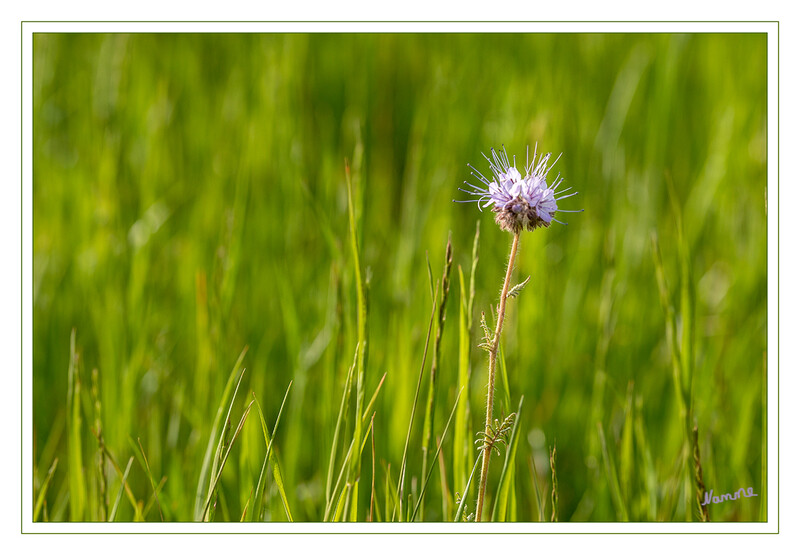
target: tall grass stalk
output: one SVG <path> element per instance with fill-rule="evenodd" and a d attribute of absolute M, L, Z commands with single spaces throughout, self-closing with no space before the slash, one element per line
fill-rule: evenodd
<path fill-rule="evenodd" d="M 551 449 L 550 454 L 551 480 L 552 487 L 551 494 L 551 503 L 552 505 L 551 522 L 557 522 L 559 517 L 558 504 L 558 484 L 556 466 L 556 448 L 555 443 Z"/>
<path fill-rule="evenodd" d="M 424 371 L 436 309 L 436 291 L 434 291 L 432 296 L 433 304 L 428 326 L 422 360 L 419 372 L 407 433 L 405 442 L 396 492 L 397 501 L 392 513 L 392 521 L 394 518 L 396 509 L 401 521 L 404 519 L 403 508 L 403 501 L 404 497 L 408 450 L 414 420 L 419 397 L 420 388 Z"/>
<path fill-rule="evenodd" d="M 78 365 L 78 355 L 76 349 L 76 331 L 73 327 L 70 338 L 70 355 L 68 373 L 67 408 L 67 425 L 69 452 L 68 467 L 70 502 L 70 519 L 74 522 L 83 520 L 86 500 L 86 488 L 82 458 L 82 440 L 81 427 L 82 423 L 80 403 L 81 399 L 81 384 Z"/>
<path fill-rule="evenodd" d="M 350 166 L 346 161 L 345 168 L 348 197 L 348 209 L 351 247 L 353 256 L 353 263 L 357 294 L 357 337 L 358 345 L 356 371 L 356 417 L 354 421 L 353 440 L 356 445 L 360 444 L 362 439 L 362 421 L 360 417 L 363 407 L 364 394 L 365 364 L 367 353 L 367 330 L 366 326 L 367 310 L 367 304 L 364 281 L 363 281 L 357 234 L 357 225 L 353 197 Z M 356 451 L 351 461 L 351 466 L 348 472 L 348 483 L 352 483 L 352 488 L 349 492 L 353 499 L 349 515 L 350 521 L 356 521 L 358 512 L 358 486 L 360 477 L 361 461 L 360 449 Z"/>
<path fill-rule="evenodd" d="M 692 429 L 693 447 L 693 465 L 696 490 L 696 501 L 700 516 L 701 521 L 705 522 L 709 521 L 708 504 L 704 505 L 703 501 L 705 489 L 705 485 L 703 479 L 702 467 L 700 461 L 700 454 L 698 438 L 698 430 L 696 425 Z"/>
<path fill-rule="evenodd" d="M 327 521 L 333 509 L 333 504 L 339 490 L 342 478 L 345 474 L 345 470 L 349 470 L 349 466 L 355 443 L 355 438 L 352 438 L 343 462 L 336 482 L 332 489 L 327 501 L 323 520 Z M 370 410 L 375 402 L 385 380 L 386 374 L 384 374 L 360 419 L 362 426 L 366 424 Z M 360 452 L 363 452 L 374 418 L 370 418 L 370 427 L 367 432 L 363 437 Z M 352 365 L 348 375 L 348 384 L 345 393 L 352 384 L 352 372 L 353 368 Z M 343 502 L 345 507 L 350 507 L 346 499 Z M 346 401 L 343 397 L 343 408 Z M 347 488 L 348 493 L 352 488 Z"/>
<path fill-rule="evenodd" d="M 439 363 L 441 343 L 446 317 L 446 305 L 450 288 L 450 276 L 453 259 L 451 236 L 448 236 L 445 253 L 445 259 L 438 303 L 438 317 L 436 321 L 436 332 L 433 347 L 428 394 L 423 428 L 422 451 L 422 470 L 423 476 L 428 467 L 428 457 L 433 435 L 433 429 L 435 414 L 435 402 L 437 390 Z M 424 520 L 424 503 L 420 508 L 420 520 Z"/>
<path fill-rule="evenodd" d="M 48 488 L 58 464 L 58 459 L 56 458 L 48 471 L 45 479 L 36 498 L 33 516 L 33 522 L 37 521 L 45 500 Z"/>
<path fill-rule="evenodd" d="M 475 474 L 482 459 L 479 455 L 476 459 L 471 472 L 464 488 L 463 494 L 460 499 L 455 517 L 453 522 L 458 522 L 462 521 L 463 515 L 465 508 L 470 487 Z"/>
<path fill-rule="evenodd" d="M 99 488 L 98 495 L 99 506 L 98 513 L 98 519 L 102 521 L 106 521 L 108 510 L 107 487 L 106 465 L 102 421 L 102 409 L 99 391 L 99 372 L 96 367 L 92 372 L 92 386 L 91 391 L 95 417 L 94 426 L 94 433 L 97 438 L 99 444 L 97 458 L 97 464 Z"/>
<path fill-rule="evenodd" d="M 348 409 L 348 405 L 352 387 L 352 376 L 357 364 L 359 347 L 357 344 L 353 362 L 348 371 L 346 377 L 339 409 L 334 431 L 326 481 L 326 507 L 330 505 L 331 501 L 334 469 L 335 465 L 340 433 L 344 420 L 344 416 Z"/>
<path fill-rule="evenodd" d="M 538 518 L 538 522 L 545 522 L 545 516 L 544 518 L 546 500 L 540 491 L 538 475 L 535 464 L 534 455 L 529 455 L 528 462 L 535 495 Z"/>
<path fill-rule="evenodd" d="M 437 438 L 437 443 L 438 455 L 437 459 L 439 464 L 441 497 L 442 503 L 442 520 L 447 519 L 452 511 L 452 500 L 448 485 L 446 466 L 443 453 L 441 449 L 442 438 Z"/>
<path fill-rule="evenodd" d="M 211 477 L 215 474 L 218 459 L 222 449 L 223 435 L 220 431 L 220 427 L 223 423 L 222 417 L 232 392 L 235 399 L 244 371 L 241 366 L 248 348 L 246 346 L 240 354 L 227 380 L 210 432 L 209 437 L 200 472 L 195 498 L 194 520 L 201 520 L 202 516 L 203 501 L 205 497 L 204 492 L 209 484 L 209 467 L 216 442 L 217 447 L 213 465 L 211 469 Z M 229 419 L 233 404 L 231 400 L 225 419 L 226 423 Z M 219 432 L 218 442 L 216 437 Z"/>
<path fill-rule="evenodd" d="M 440 452 L 442 443 L 446 436 L 453 418 L 460 397 L 464 390 L 458 392 L 458 394 L 442 434 L 441 440 L 438 444 L 436 451 L 433 456 L 434 460 L 426 474 L 424 474 L 424 482 L 423 482 L 419 497 L 409 520 L 410 522 L 414 521 L 418 511 L 423 503 L 424 495 L 435 466 L 437 464 L 435 460 L 438 456 Z"/>
<path fill-rule="evenodd" d="M 255 393 L 252 394 L 258 412 L 266 450 L 255 492 L 253 509 L 250 514 L 250 521 L 260 518 L 263 497 L 266 481 L 265 471 L 269 461 L 272 461 L 273 472 L 273 476 L 279 491 L 287 518 L 291 522 L 292 518 L 278 463 L 272 447 L 284 407 L 293 383 L 290 381 L 288 385 L 274 424 L 272 434 L 268 433 L 264 416 L 261 407 L 256 398 Z"/>
<path fill-rule="evenodd" d="M 520 234 L 518 230 L 514 235 L 497 313 L 497 320 L 496 327 L 489 352 L 489 361 L 487 391 L 487 403 L 485 427 L 487 433 L 491 428 L 493 412 L 495 381 L 495 372 L 498 349 L 505 315 L 506 303 L 510 288 L 511 279 L 520 239 Z M 483 508 L 488 477 L 491 452 L 489 449 L 484 449 L 478 499 L 476 511 L 476 522 L 480 522 Z"/>
<path fill-rule="evenodd" d="M 123 489 L 134 512 L 133 522 L 143 521 L 142 506 L 137 500 L 130 485 L 127 480 L 131 465 L 135 457 L 130 457 L 128 464 L 124 472 L 116 461 L 114 457 L 108 449 L 104 448 L 106 458 L 111 464 L 117 474 L 121 479 L 120 492 L 118 495 L 118 500 L 121 495 Z M 113 522 L 115 517 L 118 501 L 117 501 L 109 516 L 109 522 Z"/>
<path fill-rule="evenodd" d="M 469 283 L 469 289 L 467 289 L 463 272 L 461 266 L 458 267 L 460 295 L 459 316 L 458 369 L 458 388 L 465 391 L 456 413 L 453 449 L 453 474 L 454 484 L 463 484 L 467 478 L 468 468 L 468 460 L 472 443 L 468 438 L 471 438 L 469 415 L 470 353 L 470 347 L 473 323 L 473 311 L 475 292 L 475 278 L 477 267 L 479 250 L 480 220 L 477 220 L 475 235 L 473 240 L 472 261 Z"/>
<path fill-rule="evenodd" d="M 640 466 L 644 484 L 643 493 L 646 507 L 644 514 L 648 520 L 653 521 L 657 520 L 658 508 L 658 481 L 652 458 L 651 450 L 645 429 L 642 412 L 643 406 L 643 399 L 637 396 L 635 407 L 635 429 L 634 431 L 636 448 L 640 456 Z"/>
<path fill-rule="evenodd" d="M 116 515 L 122 496 L 123 492 L 127 485 L 127 480 L 134 458 L 135 457 L 131 457 L 128 462 L 125 470 L 122 475 L 120 487 L 118 492 L 114 503 L 108 517 L 108 522 L 114 522 Z"/>
<path fill-rule="evenodd" d="M 373 512 L 375 508 L 375 452 L 374 429 L 374 412 L 370 421 L 370 426 L 371 434 L 370 432 L 371 444 L 371 480 L 370 497 L 369 510 L 367 519 L 368 523 L 373 521 Z"/>
<path fill-rule="evenodd" d="M 673 368 L 673 382 L 678 403 L 682 429 L 683 445 L 681 454 L 685 509 L 685 521 L 691 521 L 694 513 L 693 504 L 702 521 L 709 517 L 701 505 L 704 489 L 700 464 L 699 449 L 693 429 L 695 425 L 693 421 L 694 347 L 694 333 L 695 295 L 692 279 L 689 248 L 683 232 L 681 212 L 670 180 L 668 179 L 670 197 L 677 222 L 679 257 L 681 272 L 680 302 L 681 332 L 679 339 L 676 312 L 670 300 L 670 295 L 656 232 L 652 233 L 651 239 L 654 262 L 662 307 L 665 313 L 667 341 Z M 694 483 L 695 495 L 691 494 Z"/>
<path fill-rule="evenodd" d="M 142 458 L 144 464 L 144 468 L 147 476 L 153 489 L 153 493 L 156 504 L 158 506 L 160 519 L 163 523 L 164 519 L 163 512 L 161 508 L 161 505 L 158 499 L 158 490 L 159 488 L 156 484 L 153 476 L 143 447 L 141 443 L 141 439 L 137 437 L 137 442 Z"/>
<path fill-rule="evenodd" d="M 240 434 L 252 407 L 254 401 L 250 401 L 243 413 L 231 439 L 226 443 L 226 447 L 219 460 L 219 464 L 218 469 L 210 485 L 208 497 L 207 497 L 202 515 L 204 521 L 212 521 L 210 509 L 217 490 L 217 485 L 220 479 L 223 470 L 231 452 L 233 445 Z"/>
<path fill-rule="evenodd" d="M 601 423 L 597 422 L 597 428 L 598 436 L 609 486 L 611 491 L 612 499 L 617 515 L 618 520 L 624 522 L 628 522 L 629 518 L 627 508 L 623 497 L 621 491 L 615 465 L 608 448 L 604 432 Z M 553 458 L 551 455 L 551 466 L 554 462 Z"/>

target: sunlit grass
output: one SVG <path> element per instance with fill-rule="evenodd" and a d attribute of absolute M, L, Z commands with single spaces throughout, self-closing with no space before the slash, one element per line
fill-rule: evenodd
<path fill-rule="evenodd" d="M 486 359 L 478 323 L 497 303 L 510 238 L 473 205 L 455 204 L 470 162 L 500 143 L 519 156 L 530 143 L 557 154 L 565 184 L 580 190 L 581 217 L 524 235 L 515 275 L 532 277 L 505 318 L 494 412 L 501 419 L 522 407 L 506 448 L 492 461 L 484 517 L 522 521 L 552 520 L 551 449 L 556 447 L 558 521 L 698 520 L 691 432 L 695 422 L 704 485 L 724 493 L 751 485 L 760 496 L 712 505 L 709 520 L 759 520 L 766 515 L 764 430 L 766 323 L 766 35 L 413 35 L 36 35 L 34 41 L 34 377 L 34 507 L 37 520 L 297 520 L 433 520 L 460 520 L 475 512 L 475 433 L 484 427 Z"/>

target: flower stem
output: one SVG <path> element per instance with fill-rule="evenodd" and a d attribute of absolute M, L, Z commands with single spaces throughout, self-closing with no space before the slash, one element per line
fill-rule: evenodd
<path fill-rule="evenodd" d="M 489 353 L 489 366 L 486 420 L 484 431 L 488 433 L 492 423 L 496 361 L 505 314 L 507 298 L 510 286 L 511 277 L 520 239 L 520 231 L 514 235 L 505 278 L 498 308 L 496 328 Z M 483 459 L 475 521 L 480 522 L 483 507 L 491 453 L 491 449 L 483 448 Z"/>

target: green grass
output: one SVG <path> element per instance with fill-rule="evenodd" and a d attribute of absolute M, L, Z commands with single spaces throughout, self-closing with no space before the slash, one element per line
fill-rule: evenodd
<path fill-rule="evenodd" d="M 550 520 L 553 509 L 550 452 L 556 446 L 558 521 L 698 520 L 691 430 L 696 422 L 703 483 L 717 493 L 752 486 L 759 496 L 709 506 L 711 521 L 752 521 L 766 518 L 765 430 L 766 272 L 766 35 L 571 34 L 61 35 L 34 36 L 33 503 L 37 520 L 251 521 L 400 520 L 453 521 L 475 511 L 475 432 L 483 430 L 487 363 L 479 318 L 497 304 L 510 238 L 473 205 L 453 203 L 471 164 L 486 170 L 481 153 L 505 144 L 509 154 L 524 158 L 527 144 L 564 155 L 555 167 L 580 194 L 564 202 L 569 222 L 523 235 L 513 284 L 532 279 L 507 308 L 494 413 L 501 420 L 520 407 L 508 448 L 493 458 L 484 516 L 520 521 Z"/>

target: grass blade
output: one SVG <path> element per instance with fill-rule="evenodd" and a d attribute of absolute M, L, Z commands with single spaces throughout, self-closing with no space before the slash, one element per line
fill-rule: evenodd
<path fill-rule="evenodd" d="M 143 520 L 141 506 L 134 495 L 130 486 L 124 479 L 126 476 L 116 461 L 112 454 L 104 444 L 103 449 L 106 457 L 112 465 L 118 475 L 123 478 L 122 485 L 130 503 L 134 511 L 134 521 L 138 522 Z M 130 467 L 130 460 L 128 465 Z"/>
<path fill-rule="evenodd" d="M 461 498 L 456 514 L 454 518 L 454 522 L 461 522 L 462 517 L 464 509 L 465 509 L 466 501 L 470 487 L 476 472 L 481 461 L 482 457 L 479 455 L 476 459 L 466 484 L 464 488 L 464 492 Z"/>
<path fill-rule="evenodd" d="M 357 293 L 357 332 L 358 344 L 356 372 L 356 416 L 360 415 L 363 411 L 365 371 L 367 351 L 367 302 L 364 282 L 362 276 L 357 234 L 357 224 L 354 207 L 350 167 L 345 163 L 348 203 L 348 211 L 350 227 L 350 236 Z M 350 519 L 356 521 L 358 509 L 358 483 L 360 475 L 361 461 L 360 451 L 352 460 L 348 476 L 353 482 L 352 494 L 354 501 L 351 508 Z M 361 419 L 356 417 L 352 438 L 357 445 L 361 442 L 363 425 Z"/>
<path fill-rule="evenodd" d="M 202 518 L 205 522 L 213 498 L 213 494 L 216 489 L 220 477 L 234 444 L 240 433 L 253 405 L 253 400 L 246 407 L 233 436 L 228 444 L 223 457 L 220 462 L 218 470 L 209 488 L 209 492 L 203 509 Z"/>
<path fill-rule="evenodd" d="M 245 347 L 236 362 L 225 386 L 215 418 L 210 431 L 209 438 L 199 476 L 195 499 L 194 520 L 202 520 L 202 505 L 204 497 L 203 493 L 208 483 L 209 473 L 209 466 L 218 433 L 220 438 L 217 446 L 217 453 L 214 458 L 214 466 L 210 475 L 214 475 L 222 442 L 222 435 L 219 430 L 222 423 L 222 415 L 235 383 L 237 391 L 245 370 L 239 371 L 248 347 Z M 231 401 L 225 421 L 229 419 L 233 403 Z"/>
<path fill-rule="evenodd" d="M 134 457 L 130 457 L 129 461 L 123 474 L 122 475 L 120 488 L 112 508 L 109 514 L 108 522 L 114 522 L 116 515 L 122 496 L 123 492 L 127 485 L 127 480 L 129 472 L 133 463 Z"/>
<path fill-rule="evenodd" d="M 326 481 L 326 505 L 330 504 L 330 501 L 332 493 L 331 489 L 338 445 L 338 440 L 341 428 L 344 420 L 344 416 L 348 409 L 349 400 L 352 388 L 352 379 L 353 373 L 357 365 L 359 346 L 357 343 L 354 356 L 353 363 L 349 368 L 346 378 L 334 431 L 334 433 L 329 461 L 328 471 Z"/>
<path fill-rule="evenodd" d="M 469 326 L 468 299 L 462 268 L 458 267 L 460 294 L 459 317 L 458 368 L 458 382 L 457 387 L 464 389 L 465 393 L 464 397 L 457 408 L 454 433 L 453 452 L 453 475 L 455 484 L 465 483 L 467 470 L 467 456 L 469 452 L 468 426 L 470 350 L 471 331 Z"/>
<path fill-rule="evenodd" d="M 558 485 L 556 467 L 556 448 L 555 442 L 550 452 L 551 482 L 552 486 L 551 499 L 552 509 L 551 522 L 557 522 L 559 513 L 558 508 Z"/>
<path fill-rule="evenodd" d="M 505 522 L 507 518 L 507 509 L 509 506 L 510 492 L 513 492 L 515 477 L 514 460 L 518 442 L 518 431 L 521 412 L 524 399 L 521 395 L 518 406 L 511 434 L 499 483 L 497 487 L 497 493 L 492 513 L 492 521 L 497 522 Z"/>
<path fill-rule="evenodd" d="M 272 468 L 274 481 L 282 502 L 282 505 L 288 521 L 293 522 L 294 520 L 290 508 L 287 496 L 278 455 L 274 450 L 270 457 L 273 462 Z"/>
<path fill-rule="evenodd" d="M 437 449 L 433 456 L 434 462 L 431 464 L 426 476 L 417 502 L 409 522 L 413 522 L 424 498 L 424 495 L 428 485 L 430 478 L 437 463 L 436 460 L 440 451 L 442 443 L 446 437 L 448 430 L 453 418 L 458 402 L 463 391 L 459 391 L 459 392 L 444 429 L 441 441 L 438 445 Z"/>
<path fill-rule="evenodd" d="M 448 239 L 446 244 L 444 268 L 441 281 L 440 296 L 438 303 L 438 317 L 436 323 L 436 331 L 434 340 L 428 392 L 425 415 L 423 422 L 422 451 L 422 473 L 428 468 L 428 455 L 433 436 L 433 429 L 435 417 L 435 402 L 437 391 L 440 352 L 442 336 L 446 319 L 446 308 L 450 285 L 450 276 L 453 258 L 452 251 L 451 234 L 448 234 Z M 420 519 L 424 521 L 424 503 L 420 510 Z"/>
<path fill-rule="evenodd" d="M 422 362 L 420 368 L 410 419 L 402 458 L 396 496 L 399 500 L 398 508 L 401 522 L 403 518 L 403 507 L 402 502 L 404 494 L 405 481 L 405 477 L 407 462 L 408 447 L 410 442 L 411 433 L 419 397 L 421 383 L 423 377 L 425 364 L 427 357 L 430 338 L 436 310 L 436 302 L 433 303 L 423 354 Z M 394 511 L 391 520 L 394 521 Z M 436 293 L 433 296 L 435 300 Z"/>
<path fill-rule="evenodd" d="M 451 503 L 445 464 L 444 458 L 441 449 L 441 437 L 437 441 L 437 447 L 439 448 L 438 455 L 438 461 L 439 465 L 441 490 L 442 504 L 442 520 L 446 519 L 450 513 L 451 509 Z"/>
<path fill-rule="evenodd" d="M 252 494 L 247 500 L 243 509 L 242 515 L 241 516 L 239 522 L 244 522 L 248 515 L 247 511 L 250 505 L 252 498 Z"/>
<path fill-rule="evenodd" d="M 620 442 L 620 479 L 621 493 L 626 505 L 630 506 L 630 503 L 633 490 L 634 468 L 633 440 L 634 424 L 634 411 L 633 402 L 634 382 L 629 380 L 624 413 L 624 421 L 622 435 Z"/>
<path fill-rule="evenodd" d="M 346 500 L 349 499 L 348 495 L 350 491 L 351 485 L 348 483 L 345 485 L 341 494 L 338 498 L 338 501 L 336 509 L 334 513 L 332 522 L 341 522 L 343 515 L 345 511 Z"/>
<path fill-rule="evenodd" d="M 677 342 L 677 326 L 675 312 L 669 298 L 669 290 L 666 280 L 662 258 L 658 242 L 658 238 L 654 231 L 651 238 L 654 262 L 661 303 L 665 312 L 667 341 L 673 367 L 673 379 L 682 409 L 685 405 L 685 400 L 683 393 L 681 378 L 681 356 Z"/>
<path fill-rule="evenodd" d="M 656 473 L 653 464 L 650 448 L 647 439 L 642 413 L 642 398 L 637 396 L 636 403 L 635 424 L 635 443 L 637 451 L 641 454 L 641 467 L 645 486 L 644 488 L 645 504 L 647 508 L 646 518 L 651 521 L 657 520 L 658 504 L 658 497 L 657 492 L 658 486 Z"/>
<path fill-rule="evenodd" d="M 33 516 L 33 521 L 36 522 L 43 504 L 49 486 L 58 464 L 58 459 L 56 458 L 53 462 L 42 485 L 36 500 Z"/>
<path fill-rule="evenodd" d="M 452 247 L 449 235 L 446 247 L 445 262 L 441 284 L 441 296 L 438 302 L 438 317 L 436 321 L 436 331 L 434 340 L 427 400 L 425 414 L 423 422 L 422 448 L 422 473 L 428 468 L 428 455 L 433 435 L 433 428 L 435 417 L 435 400 L 437 392 L 439 356 L 441 341 L 446 315 L 446 303 L 450 286 L 449 277 L 452 264 Z M 420 518 L 424 520 L 424 503 L 420 507 Z M 429 279 L 432 277 L 429 271 Z"/>
<path fill-rule="evenodd" d="M 80 403 L 81 384 L 78 367 L 78 356 L 76 350 L 76 331 L 73 327 L 70 338 L 70 357 L 68 369 L 67 416 L 68 452 L 68 471 L 70 520 L 74 522 L 83 521 L 87 495 L 82 460 L 82 444 L 81 429 L 82 423 Z"/>
<path fill-rule="evenodd" d="M 511 408 L 511 404 L 510 389 L 508 381 L 506 364 L 502 342 L 498 349 L 498 364 L 499 374 L 503 388 L 503 412 L 510 412 Z"/>
<path fill-rule="evenodd" d="M 158 489 L 148 463 L 146 455 L 141 442 L 140 438 L 137 438 L 137 442 L 144 462 L 144 468 L 149 479 L 154 492 L 155 501 L 158 506 L 159 512 L 160 517 L 162 522 L 164 521 L 163 513 L 160 504 L 158 500 Z"/>
<path fill-rule="evenodd" d="M 371 478 L 370 501 L 369 507 L 368 522 L 373 522 L 373 513 L 375 501 L 375 452 L 374 429 L 374 412 L 373 414 L 370 427 L 372 431 L 370 435 L 371 439 L 371 462 L 372 466 L 371 471 Z"/>
<path fill-rule="evenodd" d="M 534 457 L 532 454 L 528 459 L 535 495 L 539 522 L 544 522 L 545 501 L 540 492 L 538 474 L 536 470 Z"/>
<path fill-rule="evenodd" d="M 158 494 L 162 489 L 167 480 L 165 475 L 154 489 L 153 493 L 150 497 L 142 512 L 143 518 L 145 521 L 149 512 L 152 508 L 154 504 L 157 504 L 158 498 Z M 159 506 L 159 512 L 161 509 L 159 504 Z"/>
<path fill-rule="evenodd" d="M 345 474 L 345 470 L 349 470 L 349 465 L 354 450 L 355 440 L 354 437 L 351 441 L 335 485 L 333 489 L 333 496 L 336 497 L 336 492 L 338 491 Z M 330 504 L 326 506 L 323 521 L 328 521 L 328 517 L 332 508 L 333 497 Z M 366 440 L 371 428 L 369 428 L 359 449 L 359 453 L 362 452 L 366 444 Z M 350 484 L 348 481 L 345 485 L 345 490 L 350 491 Z M 339 504 L 343 504 L 344 500 L 340 498 Z M 334 521 L 336 521 L 335 512 L 334 514 Z"/>
<path fill-rule="evenodd" d="M 453 470 L 454 484 L 462 484 L 467 480 L 468 460 L 472 444 L 471 440 L 472 434 L 469 418 L 470 407 L 469 403 L 470 395 L 470 348 L 472 333 L 472 318 L 475 294 L 475 285 L 476 273 L 479 255 L 480 220 L 477 220 L 472 252 L 472 263 L 470 273 L 469 287 L 467 288 L 461 266 L 458 266 L 460 299 L 459 310 L 458 375 L 457 387 L 465 392 L 457 410 L 454 433 L 453 456 Z"/>
<path fill-rule="evenodd" d="M 343 471 L 352 454 L 352 448 L 355 441 L 354 437 L 347 452 L 344 465 L 341 470 L 335 486 L 332 490 L 327 486 L 328 492 L 326 492 L 326 509 L 322 520 L 327 521 L 328 516 L 333 508 L 332 497 L 338 489 L 342 476 Z M 343 415 L 347 410 L 347 398 L 350 397 L 343 392 L 342 403 L 340 407 L 339 419 L 334 437 L 334 444 L 338 443 L 338 431 Z M 371 409 L 381 389 L 387 374 L 385 372 L 366 408 L 367 411 Z M 335 462 L 335 451 L 333 448 L 330 461 L 329 460 L 328 482 L 331 482 L 332 472 Z M 352 375 L 355 365 L 355 361 L 349 372 L 345 391 L 349 390 L 352 383 L 350 379 Z M 360 418 L 362 425 L 366 423 L 369 412 L 364 412 Z M 365 434 L 362 443 L 360 451 L 362 452 L 366 444 L 367 434 Z"/>
<path fill-rule="evenodd" d="M 272 461 L 273 474 L 288 520 L 293 522 L 277 459 L 274 455 L 272 450 L 272 446 L 286 401 L 293 382 L 290 382 L 285 393 L 284 397 L 278 412 L 271 437 L 268 433 L 264 416 L 261 408 L 253 392 L 253 397 L 259 416 L 266 447 L 266 451 L 264 461 L 262 465 L 256 489 L 254 507 L 249 520 L 252 521 L 260 516 L 262 503 L 262 497 L 266 482 L 265 473 L 268 461 Z"/>
<path fill-rule="evenodd" d="M 618 519 L 623 522 L 628 522 L 628 514 L 622 496 L 614 463 L 610 456 L 605 437 L 601 424 L 598 421 L 597 427 L 604 464 L 614 505 L 617 512 Z"/>
<path fill-rule="evenodd" d="M 377 387 L 365 409 L 362 415 L 362 424 L 366 423 L 367 416 L 370 412 L 384 383 L 387 373 L 384 373 Z"/>
<path fill-rule="evenodd" d="M 385 473 L 385 512 L 386 520 L 390 521 L 393 517 L 394 512 L 399 505 L 399 501 L 396 490 L 392 486 L 393 482 L 391 475 L 391 465 L 382 461 Z M 390 503 L 391 505 L 391 511 L 390 508 Z"/>

